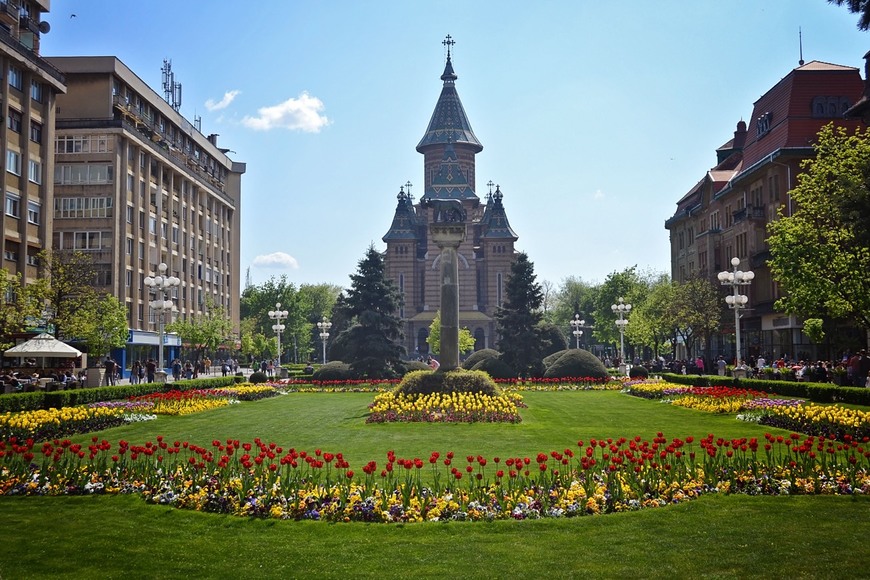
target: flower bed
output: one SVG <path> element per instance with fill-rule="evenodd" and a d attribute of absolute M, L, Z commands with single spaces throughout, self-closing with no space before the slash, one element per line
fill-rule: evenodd
<path fill-rule="evenodd" d="M 861 440 L 870 436 L 870 413 L 836 405 L 818 405 L 814 403 L 798 405 L 772 405 L 766 408 L 757 421 L 762 424 L 819 436 L 832 436 L 839 440 L 843 440 L 847 436 Z"/>
<path fill-rule="evenodd" d="M 369 405 L 370 414 L 366 423 L 401 422 L 502 422 L 517 423 L 522 421 L 517 408 L 524 406 L 521 395 L 512 393 L 494 397 L 479 393 L 438 393 L 423 395 L 396 393 L 391 391 L 376 396 L 374 402 Z"/>
<path fill-rule="evenodd" d="M 134 402 L 148 402 L 154 404 L 150 412 L 160 415 L 186 415 L 205 411 L 229 405 L 231 400 L 225 397 L 209 395 L 207 391 L 180 391 L 175 390 L 162 393 L 157 393 L 129 398 Z"/>
<path fill-rule="evenodd" d="M 42 440 L 105 429 L 125 423 L 124 415 L 129 411 L 120 407 L 106 406 L 102 407 L 65 407 L 58 409 L 23 411 L 15 413 L 7 413 L 0 415 L 0 440 L 15 437 L 22 439 L 31 438 L 37 440 Z"/>
<path fill-rule="evenodd" d="M 652 438 L 577 441 L 577 452 L 570 448 L 507 458 L 432 453 L 428 459 L 398 457 L 391 451 L 382 467 L 374 460 L 362 465 L 359 476 L 340 453 L 288 449 L 256 439 L 253 444 L 235 440 L 217 441 L 204 446 L 161 438 L 137 446 L 121 440 L 116 446 L 95 437 L 86 448 L 61 439 L 37 445 L 31 440 L 0 441 L 0 495 L 61 495 L 99 493 L 138 493 L 149 502 L 202 511 L 271 518 L 379 522 L 517 519 L 576 516 L 633 510 L 677 503 L 710 493 L 744 493 L 752 495 L 819 494 L 870 494 L 870 450 L 867 439 L 836 442 L 831 438 L 766 435 L 765 440 L 715 438 L 712 434 L 695 444 L 692 437 L 668 439 L 659 433 Z"/>

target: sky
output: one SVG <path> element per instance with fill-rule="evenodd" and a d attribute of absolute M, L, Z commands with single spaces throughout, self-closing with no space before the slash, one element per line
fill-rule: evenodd
<path fill-rule="evenodd" d="M 345 288 L 370 244 L 382 251 L 401 185 L 423 183 L 423 157 L 414 149 L 426 130 L 442 87 L 446 34 L 452 36 L 456 87 L 476 136 L 485 148 L 476 158 L 477 195 L 485 199 L 489 180 L 500 186 L 508 218 L 519 239 L 515 248 L 528 254 L 539 280 L 558 286 L 570 276 L 594 283 L 634 265 L 641 271 L 669 272 L 669 238 L 663 222 L 675 213 L 676 203 L 716 162 L 715 150 L 731 138 L 738 121 L 750 119 L 754 102 L 798 65 L 802 41 L 803 58 L 862 68 L 870 37 L 856 28 L 858 16 L 823 0 L 630 0 L 625 2 L 480 0 L 382 1 L 261 0 L 255 3 L 219 0 L 51 0 L 50 32 L 42 36 L 42 56 L 115 55 L 161 96 L 161 67 L 167 58 L 183 91 L 180 112 L 190 120 L 200 116 L 203 134 L 216 133 L 232 159 L 248 164 L 242 183 L 241 280 L 259 284 L 282 274 L 293 284 L 332 283 Z M 419 200 L 423 187 L 412 186 L 411 192 Z"/>

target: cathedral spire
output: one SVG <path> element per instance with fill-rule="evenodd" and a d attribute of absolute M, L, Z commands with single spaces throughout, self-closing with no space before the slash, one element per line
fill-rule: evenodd
<path fill-rule="evenodd" d="M 455 42 L 449 34 L 442 43 L 447 49 L 447 56 L 445 68 L 441 78 L 444 82 L 442 90 L 426 132 L 416 148 L 418 152 L 424 153 L 433 146 L 442 147 L 448 143 L 454 143 L 458 148 L 464 146 L 476 153 L 480 152 L 483 148 L 473 131 L 455 87 L 455 82 L 458 77 L 454 71 L 452 63 L 452 48 Z"/>

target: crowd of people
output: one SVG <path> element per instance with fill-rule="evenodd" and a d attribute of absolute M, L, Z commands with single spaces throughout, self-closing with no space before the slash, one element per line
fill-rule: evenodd
<path fill-rule="evenodd" d="M 870 387 L 870 357 L 865 349 L 844 353 L 840 359 L 831 361 L 805 359 L 793 359 L 787 353 L 777 357 L 751 356 L 744 364 L 748 378 L 763 378 L 781 379 L 789 377 L 801 381 L 836 383 L 858 387 Z M 689 359 L 675 359 L 669 361 L 661 357 L 648 361 L 634 360 L 635 365 L 641 364 L 652 372 L 669 372 L 677 374 L 711 374 L 726 375 L 728 366 L 733 363 L 725 360 L 723 356 L 718 357 L 709 365 L 702 355 Z M 610 368 L 619 364 L 618 360 L 606 358 L 602 361 Z"/>

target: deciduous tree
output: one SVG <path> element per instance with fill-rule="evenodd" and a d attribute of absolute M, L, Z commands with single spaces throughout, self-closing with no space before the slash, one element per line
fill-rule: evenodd
<path fill-rule="evenodd" d="M 816 157 L 804 163 L 804 172 L 799 175 L 798 184 L 791 192 L 795 209 L 790 217 L 782 214 L 768 225 L 771 274 L 785 292 L 775 305 L 785 312 L 811 318 L 851 319 L 867 332 L 870 328 L 870 209 L 870 131 L 860 131 L 850 134 L 844 129 L 828 125 L 820 131 L 816 145 Z"/>

